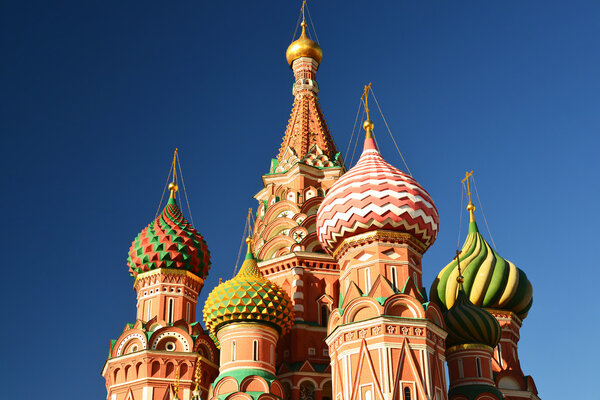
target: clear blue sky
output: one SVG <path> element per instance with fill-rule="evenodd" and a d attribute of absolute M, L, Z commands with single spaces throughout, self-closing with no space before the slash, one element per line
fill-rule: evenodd
<path fill-rule="evenodd" d="M 299 1 L 217 2 L 4 1 L 0 6 L 0 110 L 2 197 L 5 227 L 1 234 L 3 287 L 0 293 L 5 317 L 1 328 L 3 398 L 100 399 L 106 396 L 101 371 L 110 343 L 135 316 L 135 297 L 125 260 L 132 239 L 155 215 L 174 148 L 178 146 L 196 228 L 206 237 L 214 264 L 200 299 L 202 303 L 220 277 L 229 278 L 235 263 L 247 208 L 257 206 L 252 197 L 262 186 L 260 178 L 278 150 L 292 105 L 292 74 L 283 57 L 298 18 Z M 434 198 L 441 218 L 440 236 L 423 261 L 426 285 L 453 256 L 457 245 L 460 205 L 460 181 L 466 170 L 474 169 L 478 190 L 498 252 L 527 272 L 534 288 L 534 304 L 521 332 L 520 353 L 524 371 L 533 375 L 544 400 L 597 396 L 598 349 L 594 334 L 600 328 L 597 302 L 599 202 L 600 60 L 600 2 L 594 1 L 394 1 L 314 1 L 308 4 L 325 54 L 318 75 L 321 104 L 338 146 L 345 154 L 363 85 L 370 81 L 412 173 Z M 378 114 L 374 114 L 375 132 L 387 161 L 404 168 Z M 465 213 L 460 243 L 467 232 Z"/>

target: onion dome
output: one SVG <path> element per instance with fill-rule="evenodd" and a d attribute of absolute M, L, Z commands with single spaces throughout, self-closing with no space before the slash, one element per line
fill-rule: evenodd
<path fill-rule="evenodd" d="M 166 206 L 160 215 L 138 234 L 131 246 L 127 260 L 130 274 L 134 277 L 141 273 L 161 268 L 169 268 L 189 271 L 204 280 L 210 268 L 210 254 L 206 243 L 201 235 L 196 230 L 184 217 L 176 202 L 175 195 L 177 184 L 171 183 L 169 187 L 171 195 Z"/>
<path fill-rule="evenodd" d="M 470 216 L 469 233 L 459 255 L 460 265 L 463 271 L 465 292 L 473 304 L 486 308 L 514 312 L 521 320 L 526 317 L 533 301 L 532 286 L 525 273 L 511 262 L 504 259 L 490 246 L 479 232 L 474 215 L 475 206 L 469 201 L 468 209 Z M 457 287 L 456 278 L 459 274 L 458 269 L 458 263 L 455 259 L 438 274 L 431 288 L 431 298 L 444 309 L 452 307 L 456 299 Z"/>
<path fill-rule="evenodd" d="M 408 233 L 424 246 L 424 251 L 435 242 L 438 231 L 439 219 L 437 210 L 429 194 L 413 178 L 386 162 L 378 150 L 372 133 L 373 125 L 368 119 L 363 125 L 367 133 L 362 154 L 356 165 L 343 175 L 331 188 L 320 206 L 317 216 L 317 232 L 319 240 L 326 251 L 333 253 L 345 239 L 361 233 L 380 229 Z"/>
<path fill-rule="evenodd" d="M 487 345 L 493 348 L 497 345 L 501 337 L 501 327 L 495 318 L 488 312 L 482 308 L 477 306 L 470 302 L 462 287 L 458 292 L 458 296 L 454 304 L 444 315 L 448 335 L 446 339 L 447 348 L 457 345 L 466 344 L 482 344 Z"/>
<path fill-rule="evenodd" d="M 289 45 L 286 52 L 286 59 L 289 65 L 292 66 L 293 61 L 302 57 L 308 57 L 314 59 L 320 65 L 322 58 L 322 49 L 317 43 L 309 38 L 306 33 L 306 23 L 303 19 L 301 26 L 302 26 L 302 31 L 300 37 Z"/>
<path fill-rule="evenodd" d="M 213 338 L 217 338 L 217 332 L 223 325 L 233 322 L 261 322 L 274 326 L 282 335 L 290 329 L 293 322 L 292 302 L 287 293 L 283 291 L 280 287 L 263 276 L 252 253 L 250 240 L 248 240 L 248 252 L 239 272 L 234 278 L 218 285 L 209 295 L 204 308 L 204 321 Z"/>

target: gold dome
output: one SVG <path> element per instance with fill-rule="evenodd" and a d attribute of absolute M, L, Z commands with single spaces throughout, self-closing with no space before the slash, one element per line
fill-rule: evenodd
<path fill-rule="evenodd" d="M 302 31 L 300 36 L 298 39 L 291 43 L 286 52 L 286 58 L 289 65 L 292 66 L 293 61 L 301 57 L 308 57 L 314 59 L 319 65 L 322 59 L 322 50 L 320 46 L 306 35 L 306 22 L 302 21 Z"/>

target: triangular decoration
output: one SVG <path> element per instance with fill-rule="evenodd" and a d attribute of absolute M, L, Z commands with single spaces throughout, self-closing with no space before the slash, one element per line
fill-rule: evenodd
<path fill-rule="evenodd" d="M 311 363 L 307 360 L 303 363 L 303 364 L 299 370 L 299 371 L 304 372 L 316 372 Z"/>
<path fill-rule="evenodd" d="M 387 298 L 395 294 L 395 292 L 393 288 L 386 278 L 383 275 L 379 274 L 376 279 L 369 293 L 369 297 L 376 298 Z"/>
<path fill-rule="evenodd" d="M 402 290 L 403 295 L 404 294 L 409 295 L 417 299 L 421 302 L 425 300 L 422 295 L 420 291 L 417 287 L 412 277 L 408 277 Z"/>
<path fill-rule="evenodd" d="M 402 398 L 402 388 L 400 385 L 400 377 L 405 377 L 402 380 L 414 381 L 418 396 L 414 396 L 420 399 L 425 399 L 427 398 L 420 371 L 409 347 L 407 339 L 405 337 L 402 343 L 402 348 L 398 364 L 396 370 L 396 375 L 394 378 L 395 383 L 394 386 L 394 393 L 393 398 Z M 413 379 L 405 379 L 408 377 Z"/>
<path fill-rule="evenodd" d="M 384 396 L 371 358 L 367 346 L 365 339 L 362 339 L 361 346 L 357 366 L 352 370 L 356 377 L 352 385 L 352 393 L 349 400 L 359 400 L 359 391 L 361 383 L 372 383 L 374 387 L 374 391 L 377 395 L 373 394 L 373 400 L 383 400 Z M 369 373 L 368 378 L 363 382 L 361 379 L 362 371 L 366 368 Z"/>
<path fill-rule="evenodd" d="M 135 400 L 133 394 L 132 389 L 130 388 L 127 393 L 127 394 L 125 398 L 125 400 Z"/>
<path fill-rule="evenodd" d="M 355 282 L 351 282 L 349 287 L 344 296 L 344 301 L 341 308 L 345 309 L 345 308 L 350 302 L 356 298 L 361 297 L 363 293 L 362 292 Z"/>

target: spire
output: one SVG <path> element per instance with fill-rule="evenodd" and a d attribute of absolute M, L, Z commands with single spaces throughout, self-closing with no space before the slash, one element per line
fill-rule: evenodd
<path fill-rule="evenodd" d="M 363 128 L 364 128 L 366 132 L 364 145 L 363 152 L 369 150 L 373 150 L 378 151 L 376 143 L 374 138 L 373 131 L 374 125 L 370 118 L 370 113 L 368 103 L 368 93 L 371 88 L 371 83 L 367 84 L 369 85 L 365 85 L 363 94 L 360 99 L 364 102 L 366 115 L 366 119 L 363 124 Z"/>
<path fill-rule="evenodd" d="M 306 22 L 304 18 L 304 12 L 305 2 L 301 8 L 303 14 L 302 31 L 299 38 L 290 44 L 286 52 L 286 57 L 294 73 L 293 95 L 295 97 L 292 110 L 276 160 L 272 165 L 270 173 L 277 173 L 285 172 L 299 162 L 321 168 L 343 166 L 342 161 L 331 135 L 320 107 L 318 97 L 319 88 L 316 79 L 316 73 L 322 58 L 322 50 L 318 44 L 306 36 Z"/>
<path fill-rule="evenodd" d="M 194 389 L 192 393 L 192 400 L 201 400 L 201 391 L 200 386 L 201 388 L 202 372 L 200 358 L 201 357 L 198 357 L 194 374 L 194 381 L 195 385 Z"/>
<path fill-rule="evenodd" d="M 170 192 L 169 202 L 171 202 L 171 199 L 175 200 L 175 195 L 178 190 L 178 186 L 176 182 L 176 162 L 178 149 L 176 148 L 174 152 L 174 155 L 172 164 L 172 168 L 173 174 L 172 181 L 173 182 L 169 183 L 168 188 L 171 193 Z"/>
<path fill-rule="evenodd" d="M 262 274 L 258 268 L 257 261 L 253 253 L 253 240 L 251 235 L 252 233 L 252 224 L 251 218 L 252 208 L 250 208 L 248 212 L 247 221 L 249 234 L 246 240 L 247 246 L 247 251 L 245 259 L 237 275 L 238 277 L 243 276 L 249 276 L 258 278 L 262 278 Z"/>
<path fill-rule="evenodd" d="M 472 202 L 471 198 L 472 194 L 470 190 L 470 184 L 469 179 L 473 174 L 473 170 L 465 173 L 465 178 L 460 182 L 464 183 L 466 180 L 467 186 L 467 192 L 469 201 L 467 207 L 467 209 L 469 213 L 469 219 L 470 223 L 475 223 L 475 219 L 474 215 L 475 207 Z"/>

